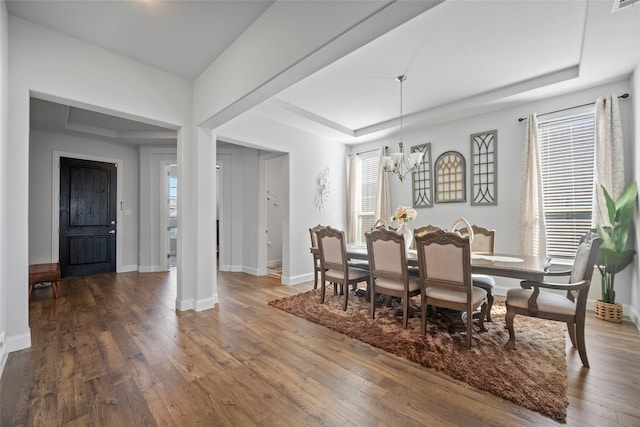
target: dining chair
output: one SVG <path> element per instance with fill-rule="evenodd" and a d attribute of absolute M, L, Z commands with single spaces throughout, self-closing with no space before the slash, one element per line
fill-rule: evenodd
<path fill-rule="evenodd" d="M 468 237 L 462 237 L 458 233 L 439 230 L 431 233 L 426 233 L 416 238 L 420 277 L 422 321 L 421 326 L 422 335 L 426 334 L 427 307 L 431 306 L 447 308 L 458 311 L 465 312 L 466 340 L 467 350 L 471 347 L 473 311 L 480 306 L 479 326 L 482 331 L 486 330 L 483 323 L 486 313 L 486 290 L 472 285 L 471 274 L 471 249 Z"/>
<path fill-rule="evenodd" d="M 318 285 L 318 278 L 321 272 L 321 267 L 319 253 L 318 251 L 317 234 L 320 229 L 325 227 L 319 224 L 318 225 L 309 229 L 311 244 L 310 250 L 312 254 L 314 267 L 314 289 L 317 289 Z"/>
<path fill-rule="evenodd" d="M 406 256 L 404 236 L 392 230 L 378 229 L 365 233 L 369 257 L 370 275 L 369 287 L 370 291 L 371 313 L 371 318 L 375 319 L 376 294 L 386 295 L 388 301 L 390 297 L 396 297 L 401 299 L 403 311 L 402 325 L 405 330 L 408 324 L 409 299 L 413 296 L 420 295 L 419 278 L 409 275 Z"/>
<path fill-rule="evenodd" d="M 320 303 L 324 303 L 325 296 L 326 282 L 328 281 L 334 284 L 339 284 L 341 288 L 341 292 L 345 297 L 343 310 L 346 311 L 349 293 L 349 285 L 353 286 L 354 290 L 357 289 L 357 284 L 361 282 L 367 282 L 366 294 L 369 294 L 369 271 L 351 267 L 349 267 L 346 252 L 346 245 L 344 232 L 328 226 L 317 232 L 318 245 L 321 268 L 321 292 Z"/>
<path fill-rule="evenodd" d="M 472 252 L 479 252 L 493 254 L 495 246 L 495 230 L 482 227 L 475 225 L 471 225 L 471 229 L 474 237 L 471 244 Z M 486 322 L 492 322 L 491 313 L 494 300 L 493 290 L 496 284 L 494 277 L 484 274 L 479 274 L 473 273 L 472 278 L 473 284 L 487 291 L 487 307 Z M 467 227 L 464 227 L 457 230 L 463 236 L 468 236 L 469 232 Z"/>
<path fill-rule="evenodd" d="M 583 366 L 589 368 L 584 335 L 586 304 L 590 285 L 598 250 L 602 242 L 601 238 L 593 230 L 582 236 L 577 249 L 568 285 L 548 282 L 522 281 L 519 288 L 510 289 L 507 293 L 506 302 L 507 313 L 505 319 L 509 335 L 507 348 L 515 349 L 514 319 L 517 314 L 562 322 L 566 323 L 573 347 L 577 347 Z M 545 289 L 566 291 L 566 295 L 545 291 L 540 292 L 541 288 Z"/>

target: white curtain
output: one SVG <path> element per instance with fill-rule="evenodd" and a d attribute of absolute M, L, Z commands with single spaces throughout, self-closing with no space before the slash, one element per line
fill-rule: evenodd
<path fill-rule="evenodd" d="M 346 235 L 347 243 L 353 243 L 356 241 L 358 204 L 358 175 L 357 154 L 353 153 L 348 156 L 348 161 L 347 168 L 348 172 L 347 193 L 347 230 Z"/>
<path fill-rule="evenodd" d="M 530 114 L 527 120 L 526 140 L 521 197 L 521 222 L 520 251 L 523 255 L 534 256 L 546 256 L 546 230 L 543 203 L 543 194 L 540 156 L 538 142 L 538 122 L 535 114 Z"/>
<path fill-rule="evenodd" d="M 389 174 L 384 171 L 382 159 L 385 154 L 385 150 L 383 146 L 380 150 L 377 175 L 377 190 L 376 195 L 375 216 L 376 220 L 381 219 L 387 224 L 389 224 L 391 215 L 391 199 L 389 187 Z"/>
<path fill-rule="evenodd" d="M 592 227 L 598 224 L 609 225 L 606 203 L 601 186 L 602 184 L 614 200 L 620 196 L 624 189 L 624 153 L 623 138 L 620 117 L 618 98 L 615 94 L 598 98 L 595 105 L 596 119 L 595 162 L 594 194 L 592 216 Z"/>

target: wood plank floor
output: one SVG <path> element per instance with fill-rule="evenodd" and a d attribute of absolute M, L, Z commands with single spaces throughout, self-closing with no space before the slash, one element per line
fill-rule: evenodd
<path fill-rule="evenodd" d="M 59 298 L 54 300 L 51 289 L 35 289 L 30 304 L 32 347 L 9 355 L 0 384 L 0 426 L 15 426 L 410 426 L 485 425 L 524 426 L 557 425 L 548 418 L 332 331 L 268 306 L 267 301 L 310 289 L 312 285 L 282 286 L 272 277 L 256 277 L 240 273 L 218 273 L 219 306 L 203 312 L 177 312 L 174 308 L 176 291 L 173 273 L 122 273 L 61 281 Z M 589 314 L 587 344 L 592 369 L 583 369 L 576 351 L 567 348 L 569 402 L 567 426 L 640 426 L 640 333 L 632 323 L 615 324 L 599 321 Z M 490 369 L 492 361 L 478 360 L 479 364 Z"/>

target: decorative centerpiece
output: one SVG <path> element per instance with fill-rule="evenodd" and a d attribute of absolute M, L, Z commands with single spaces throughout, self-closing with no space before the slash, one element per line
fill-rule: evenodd
<path fill-rule="evenodd" d="M 412 230 L 407 227 L 406 224 L 416 218 L 417 212 L 412 207 L 399 206 L 395 213 L 390 219 L 393 222 L 397 222 L 399 226 L 397 232 L 403 235 L 405 240 L 405 247 L 407 250 L 411 247 L 413 240 L 413 234 Z"/>
<path fill-rule="evenodd" d="M 615 302 L 614 278 L 616 274 L 623 270 L 633 261 L 636 251 L 627 247 L 627 241 L 630 223 L 633 219 L 637 194 L 637 184 L 634 180 L 615 202 L 604 187 L 602 187 L 606 202 L 610 225 L 603 226 L 597 225 L 597 231 L 602 240 L 596 263 L 601 274 L 602 299 L 596 301 L 595 308 L 595 316 L 600 319 L 615 322 L 622 322 L 622 304 Z"/>

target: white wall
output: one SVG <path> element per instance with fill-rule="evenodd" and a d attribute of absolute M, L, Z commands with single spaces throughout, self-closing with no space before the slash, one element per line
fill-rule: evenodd
<path fill-rule="evenodd" d="M 164 193 L 161 187 L 165 182 L 163 175 L 166 164 L 177 164 L 177 152 L 176 147 L 156 147 L 142 146 L 139 148 L 140 174 L 139 178 L 140 186 L 139 211 L 139 247 L 138 268 L 140 272 L 150 272 L 164 270 L 166 253 L 162 253 L 166 245 L 162 240 L 166 234 L 162 229 L 164 218 L 169 214 L 162 197 Z"/>
<path fill-rule="evenodd" d="M 0 235 L 4 235 L 9 226 L 5 213 L 7 209 L 7 188 L 9 181 L 8 167 L 9 159 L 7 154 L 9 141 L 8 132 L 8 17 L 5 0 L 0 0 Z M 9 350 L 5 344 L 8 307 L 11 303 L 7 300 L 7 278 L 4 273 L 8 267 L 6 254 L 7 246 L 0 243 L 0 376 L 3 370 Z"/>
<path fill-rule="evenodd" d="M 11 83 L 9 87 L 9 135 L 5 159 L 11 159 L 1 173 L 11 177 L 12 191 L 3 195 L 2 201 L 12 209 L 2 209 L 6 216 L 2 224 L 8 224 L 1 243 L 6 256 L 1 257 L 8 267 L 2 276 L 9 283 L 26 285 L 6 288 L 6 323 L 7 341 L 11 351 L 29 346 L 27 270 L 29 259 L 28 236 L 29 146 L 29 98 L 31 92 L 52 101 L 60 101 L 79 107 L 89 107 L 99 111 L 179 129 L 178 145 L 186 152 L 191 142 L 191 83 L 185 80 L 73 38 L 57 33 L 15 17 L 9 16 L 9 71 Z M 181 277 L 179 272 L 178 280 L 190 288 L 180 290 L 178 298 L 188 298 L 194 294 L 195 282 Z M 187 162 L 181 166 L 188 170 L 192 165 Z M 184 274 L 191 274 L 189 268 L 183 268 Z"/>
<path fill-rule="evenodd" d="M 467 163 L 467 201 L 463 203 L 452 203 L 434 204 L 434 208 L 417 208 L 417 218 L 410 224 L 414 227 L 430 224 L 449 228 L 457 217 L 464 217 L 473 223 L 497 230 L 496 252 L 517 252 L 519 248 L 519 229 L 520 194 L 525 136 L 525 122 L 518 122 L 518 117 L 526 117 L 531 111 L 540 114 L 595 101 L 600 96 L 613 93 L 620 95 L 631 90 L 629 80 L 566 95 L 446 123 L 420 128 L 414 124 L 404 132 L 405 150 L 409 151 L 411 146 L 432 142 L 432 163 L 445 151 L 454 150 L 462 153 Z M 494 129 L 498 130 L 498 204 L 494 206 L 470 206 L 470 134 Z M 634 167 L 631 154 L 634 146 L 632 103 L 628 100 L 620 100 L 626 156 L 625 170 L 628 181 L 632 179 Z M 638 286 L 637 277 L 631 284 L 631 268 L 617 275 L 616 295 L 619 301 L 625 305 L 625 311 L 629 312 L 631 297 L 631 289 Z M 402 184 L 395 178 L 391 178 L 392 209 L 402 205 L 411 205 L 411 179 Z M 397 139 L 391 138 L 352 147 L 351 151 L 358 152 L 387 144 L 393 152 L 397 149 Z M 600 297 L 600 278 L 596 270 L 590 293 L 591 303 Z M 497 293 L 504 293 L 507 288 L 518 286 L 517 281 L 497 277 L 497 283 L 500 288 Z"/>
<path fill-rule="evenodd" d="M 231 121 L 217 129 L 219 140 L 224 140 L 227 133 L 233 135 L 239 141 L 269 151 L 288 153 L 283 160 L 283 199 L 288 202 L 288 206 L 283 208 L 283 272 L 282 283 L 287 284 L 301 283 L 312 279 L 313 264 L 309 249 L 309 228 L 318 224 L 330 224 L 335 227 L 344 229 L 346 224 L 346 179 L 345 164 L 346 146 L 335 143 L 290 127 L 278 125 L 258 115 L 248 113 Z M 324 210 L 320 212 L 314 205 L 318 187 L 318 176 L 326 167 L 330 167 L 330 195 Z M 258 224 L 250 222 L 243 223 L 238 227 L 250 230 L 262 230 L 258 238 L 264 238 L 265 221 Z M 252 231 L 250 243 L 255 244 L 256 233 Z M 228 179 L 225 175 L 223 184 L 226 188 Z M 235 224 L 239 219 L 234 215 L 232 220 Z M 251 221 L 252 217 L 245 217 L 245 221 Z M 228 218 L 227 213 L 223 211 L 223 217 Z M 259 177 L 247 181 L 252 183 Z M 255 193 L 256 200 L 262 199 Z"/>
<path fill-rule="evenodd" d="M 633 109 L 634 126 L 632 132 L 634 141 L 630 157 L 632 160 L 632 175 L 635 180 L 640 183 L 640 149 L 637 147 L 640 142 L 640 99 L 638 95 L 640 88 L 640 63 L 636 68 L 631 79 L 631 97 L 630 102 Z M 632 274 L 630 304 L 631 308 L 628 313 L 640 330 L 640 254 L 638 254 L 629 268 Z M 640 210 L 637 207 L 634 218 L 634 239 L 632 239 L 636 251 L 640 252 Z"/>
<path fill-rule="evenodd" d="M 252 274 L 258 274 L 256 238 L 258 234 L 258 203 L 259 167 L 259 150 L 226 143 L 217 142 L 217 158 L 221 165 L 222 185 L 222 212 L 220 226 L 221 237 L 220 250 L 220 271 L 246 272 Z"/>

